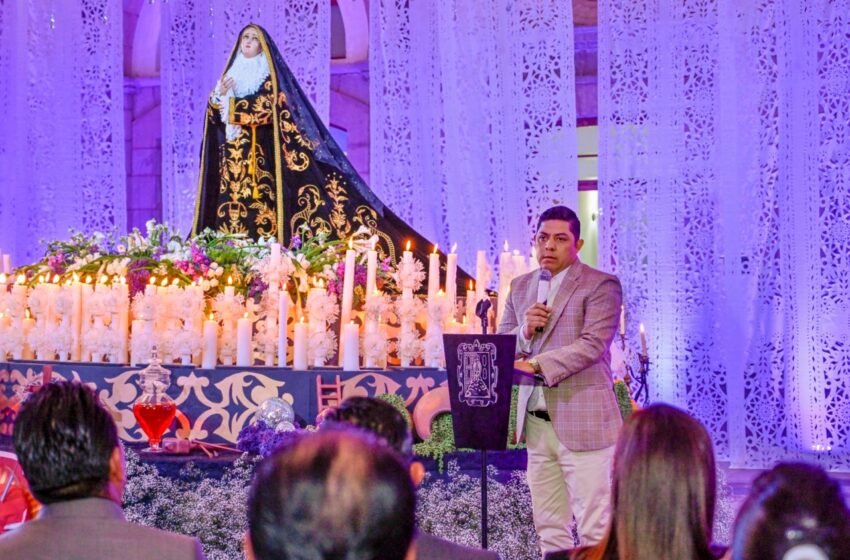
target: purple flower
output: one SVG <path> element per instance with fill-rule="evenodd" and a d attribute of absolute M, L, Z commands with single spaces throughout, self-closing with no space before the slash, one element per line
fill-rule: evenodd
<path fill-rule="evenodd" d="M 390 261 L 389 257 L 385 259 L 380 262 L 380 265 L 382 272 L 389 272 L 391 268 Z"/>
<path fill-rule="evenodd" d="M 368 273 L 367 268 L 363 265 L 358 264 L 355 266 L 354 285 L 360 285 L 365 286 L 366 284 Z"/>
<path fill-rule="evenodd" d="M 301 432 L 297 430 L 294 431 L 284 432 L 273 431 L 261 441 L 259 448 L 259 454 L 266 458 L 278 449 L 287 445 L 301 436 Z"/>
<path fill-rule="evenodd" d="M 248 288 L 248 297 L 253 298 L 263 293 L 269 289 L 269 285 L 265 282 L 258 276 L 254 276 Z"/>
<path fill-rule="evenodd" d="M 146 267 L 153 265 L 154 261 L 147 259 L 139 259 L 131 262 L 128 268 L 128 272 L 127 277 L 130 295 L 132 297 L 141 292 L 144 292 L 145 288 L 149 281 L 151 274 L 150 270 Z"/>
<path fill-rule="evenodd" d="M 52 273 L 60 275 L 64 273 L 66 264 L 64 258 L 62 254 L 53 254 L 48 257 L 47 261 L 47 265 L 50 269 Z"/>
<path fill-rule="evenodd" d="M 328 282 L 327 292 L 333 294 L 339 296 L 341 293 L 341 284 L 335 279 L 333 279 Z"/>
<path fill-rule="evenodd" d="M 291 249 L 295 250 L 299 249 L 302 245 L 302 239 L 300 235 L 296 235 L 291 238 L 290 247 Z"/>

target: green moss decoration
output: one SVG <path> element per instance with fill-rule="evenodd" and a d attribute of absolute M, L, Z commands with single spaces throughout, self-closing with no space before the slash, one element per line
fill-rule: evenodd
<path fill-rule="evenodd" d="M 617 401 L 623 420 L 627 420 L 633 411 L 632 405 L 632 401 L 628 386 L 623 381 L 618 379 L 614 384 L 614 390 Z"/>
<path fill-rule="evenodd" d="M 456 451 L 453 430 L 453 422 L 450 412 L 439 413 L 432 421 L 430 437 L 421 443 L 414 444 L 414 453 L 419 456 L 432 458 L 438 462 L 438 470 L 442 473 L 444 468 L 443 459 L 445 454 Z"/>

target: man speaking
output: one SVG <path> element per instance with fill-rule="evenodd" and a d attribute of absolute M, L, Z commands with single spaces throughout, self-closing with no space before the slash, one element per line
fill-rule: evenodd
<path fill-rule="evenodd" d="M 534 239 L 541 268 L 513 279 L 499 330 L 503 334 L 517 334 L 519 356 L 514 368 L 528 374 L 521 382 L 517 410 L 517 438 L 525 434 L 528 451 L 527 477 L 532 498 L 534 524 L 544 553 L 574 547 L 568 527 L 574 514 L 582 545 L 596 544 L 604 536 L 610 516 L 610 474 L 615 443 L 622 420 L 612 388 L 609 348 L 617 328 L 622 295 L 618 278 L 584 265 L 577 256 L 584 242 L 580 238 L 580 222 L 575 212 L 565 206 L 556 206 L 542 212 Z"/>

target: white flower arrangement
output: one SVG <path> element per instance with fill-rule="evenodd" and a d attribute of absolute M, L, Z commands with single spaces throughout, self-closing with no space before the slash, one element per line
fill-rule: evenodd
<path fill-rule="evenodd" d="M 414 292 L 418 291 L 426 277 L 424 266 L 421 261 L 414 259 L 411 267 L 403 261 L 399 262 L 394 271 L 392 276 L 397 286 L 403 290 L 408 289 Z"/>
<path fill-rule="evenodd" d="M 173 351 L 174 355 L 182 357 L 200 353 L 201 347 L 201 338 L 196 330 L 184 328 L 177 332 L 173 340 Z"/>
<path fill-rule="evenodd" d="M 377 296 L 374 294 L 368 295 L 365 301 L 364 307 L 364 311 L 367 321 L 370 320 L 377 322 L 381 319 L 384 318 L 390 309 L 390 299 L 383 293 Z"/>
<path fill-rule="evenodd" d="M 329 330 L 318 330 L 310 333 L 308 344 L 308 360 L 312 363 L 316 364 L 325 362 L 333 356 L 336 349 L 336 337 L 334 332 Z"/>
<path fill-rule="evenodd" d="M 29 293 L 28 304 L 31 312 L 34 316 L 39 317 L 46 313 L 48 304 L 48 296 L 46 291 L 42 289 L 34 289 Z"/>
<path fill-rule="evenodd" d="M 74 296 L 70 289 L 61 289 L 56 295 L 54 302 L 54 308 L 57 314 L 61 317 L 70 316 L 73 312 L 74 300 Z"/>
<path fill-rule="evenodd" d="M 152 294 L 138 293 L 132 304 L 132 309 L 134 317 L 145 320 L 154 320 L 157 316 L 156 296 Z"/>
<path fill-rule="evenodd" d="M 333 323 L 337 318 L 339 311 L 336 296 L 321 290 L 314 290 L 309 293 L 306 304 L 307 311 L 311 322 L 326 323 Z"/>
<path fill-rule="evenodd" d="M 379 329 L 374 331 L 365 333 L 362 342 L 362 350 L 366 367 L 381 367 L 385 362 L 388 349 L 388 342 L 383 332 Z"/>

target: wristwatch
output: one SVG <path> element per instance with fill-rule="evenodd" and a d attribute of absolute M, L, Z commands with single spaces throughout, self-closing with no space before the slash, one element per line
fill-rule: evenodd
<path fill-rule="evenodd" d="M 528 361 L 529 365 L 532 367 L 535 374 L 538 375 L 542 373 L 542 369 L 540 365 L 538 360 L 535 358 L 530 358 Z"/>

